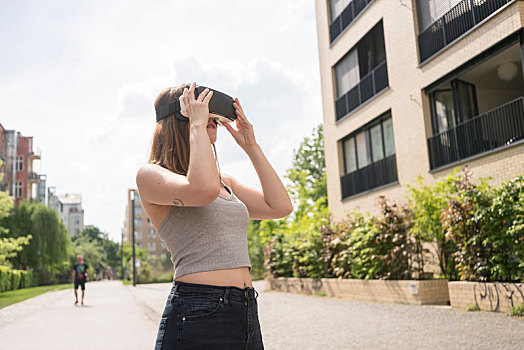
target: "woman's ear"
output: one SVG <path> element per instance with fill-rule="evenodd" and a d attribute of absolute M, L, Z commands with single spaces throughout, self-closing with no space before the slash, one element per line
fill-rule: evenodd
<path fill-rule="evenodd" d="M 182 98 L 183 96 L 182 94 L 179 98 L 180 107 L 180 111 L 183 116 L 188 117 L 188 116 L 186 112 L 185 105 Z"/>

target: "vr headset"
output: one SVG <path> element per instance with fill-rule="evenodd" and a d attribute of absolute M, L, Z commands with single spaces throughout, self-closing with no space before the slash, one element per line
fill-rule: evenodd
<path fill-rule="evenodd" d="M 222 92 L 209 88 L 214 93 L 209 102 L 209 112 L 211 117 L 218 118 L 222 123 L 229 123 L 232 121 L 236 120 L 237 116 L 233 105 L 234 99 L 230 96 Z M 167 105 L 159 107 L 156 111 L 156 122 L 173 114 L 175 114 L 176 119 L 187 121 L 190 119 L 186 116 L 186 112 L 180 95 L 180 98 L 173 102 Z M 194 91 L 195 95 L 196 100 L 202 91 L 203 92 L 207 87 L 197 85 Z M 214 122 L 217 126 L 218 124 L 215 119 Z"/>

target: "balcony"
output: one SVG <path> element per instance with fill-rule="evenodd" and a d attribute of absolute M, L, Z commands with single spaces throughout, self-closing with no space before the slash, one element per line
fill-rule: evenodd
<path fill-rule="evenodd" d="M 429 92 L 433 135 L 427 139 L 428 155 L 431 170 L 436 169 L 493 151 L 516 143 L 524 139 L 524 82 L 519 35 L 514 35 L 511 39 L 514 43 L 503 42 L 499 47 L 494 47 L 475 58 L 476 63 L 463 65 L 453 79 L 436 86 Z"/>
<path fill-rule="evenodd" d="M 359 193 L 371 190 L 398 181 L 396 159 L 395 154 L 378 161 L 341 177 L 342 197 L 343 199 Z"/>
<path fill-rule="evenodd" d="M 375 0 L 352 0 L 346 7 L 332 22 L 329 29 L 330 37 L 330 44 L 357 18 L 359 14 L 363 12 L 369 4 Z"/>
<path fill-rule="evenodd" d="M 420 57 L 420 61 L 423 62 L 459 38 L 469 30 L 481 22 L 502 7 L 513 0 L 463 0 L 426 28 L 419 33 L 418 38 Z"/>
<path fill-rule="evenodd" d="M 30 160 L 34 160 L 41 159 L 41 157 L 39 153 L 36 153 L 32 151 L 30 151 L 29 153 L 28 151 L 28 156 Z"/>
<path fill-rule="evenodd" d="M 29 172 L 28 175 L 28 181 L 31 183 L 40 183 L 40 175 L 34 172 Z"/>
<path fill-rule="evenodd" d="M 519 141 L 524 139 L 524 97 L 520 97 L 505 104 L 464 122 L 451 129 L 445 131 L 433 136 L 428 139 L 428 147 L 431 170 L 469 157 L 487 152 Z"/>
<path fill-rule="evenodd" d="M 386 61 L 384 61 L 362 78 L 359 83 L 335 101 L 336 115 L 336 119 L 337 121 L 383 90 L 389 86 Z"/>

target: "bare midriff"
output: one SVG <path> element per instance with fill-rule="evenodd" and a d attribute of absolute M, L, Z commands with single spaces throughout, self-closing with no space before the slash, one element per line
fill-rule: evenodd
<path fill-rule="evenodd" d="M 252 283 L 250 275 L 249 266 L 236 268 L 226 269 L 198 272 L 185 275 L 176 278 L 175 281 L 178 281 L 190 283 L 223 286 L 235 286 L 239 288 L 252 287 Z"/>

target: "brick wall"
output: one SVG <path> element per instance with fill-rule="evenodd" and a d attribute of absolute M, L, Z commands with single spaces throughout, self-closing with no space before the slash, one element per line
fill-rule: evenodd
<path fill-rule="evenodd" d="M 271 290 L 304 294 L 312 294 L 346 298 L 357 300 L 395 303 L 418 304 L 438 304 L 445 305 L 449 303 L 448 284 L 448 280 L 430 280 L 418 281 L 396 280 L 371 280 L 324 278 L 317 279 L 309 278 L 289 278 L 279 277 L 279 278 L 266 278 L 266 289 Z"/>
<path fill-rule="evenodd" d="M 488 311 L 508 312 L 513 306 L 522 305 L 524 302 L 524 284 L 520 283 L 491 283 L 469 282 L 449 282 L 449 294 L 451 306 L 457 308 L 465 309 L 471 306 L 475 305 L 481 310 Z"/>

